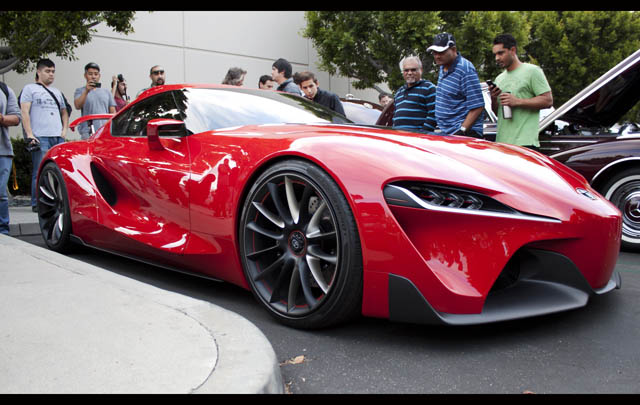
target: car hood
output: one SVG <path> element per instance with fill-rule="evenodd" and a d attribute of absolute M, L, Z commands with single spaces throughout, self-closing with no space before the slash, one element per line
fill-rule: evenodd
<path fill-rule="evenodd" d="M 639 49 L 607 72 L 540 122 L 540 131 L 556 120 L 560 119 L 569 123 L 590 127 L 609 127 L 613 125 L 637 103 L 640 98 L 640 49 Z"/>
<path fill-rule="evenodd" d="M 517 146 L 458 136 L 421 135 L 403 131 L 335 125 L 327 126 L 310 126 L 298 132 L 292 145 L 292 149 L 329 159 L 335 164 L 345 164 L 351 171 L 355 165 L 364 172 L 380 174 L 382 181 L 393 181 L 399 179 L 431 179 L 441 184 L 471 188 L 476 191 L 482 192 L 520 211 L 556 218 L 568 218 L 571 214 L 566 211 L 567 201 L 575 201 L 577 207 L 588 201 L 577 202 L 576 188 L 590 188 L 585 179 L 573 170 L 539 153 Z"/>

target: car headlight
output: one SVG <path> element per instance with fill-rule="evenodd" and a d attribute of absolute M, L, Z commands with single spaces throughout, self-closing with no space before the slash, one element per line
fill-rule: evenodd
<path fill-rule="evenodd" d="M 561 222 L 556 219 L 521 212 L 479 192 L 448 186 L 423 182 L 407 181 L 401 181 L 386 185 L 384 189 L 384 197 L 388 205 L 425 209 L 436 211 L 444 211 L 456 213 L 494 216 L 550 222 Z"/>

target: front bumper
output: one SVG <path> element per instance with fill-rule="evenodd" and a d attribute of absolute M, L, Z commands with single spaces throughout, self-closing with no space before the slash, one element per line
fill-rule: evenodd
<path fill-rule="evenodd" d="M 504 269 L 486 298 L 481 312 L 476 314 L 452 314 L 435 310 L 424 297 L 417 287 L 407 278 L 389 273 L 388 293 L 389 297 L 389 318 L 394 321 L 425 324 L 469 325 L 505 321 L 549 314 L 584 307 L 592 296 L 606 293 L 621 287 L 621 279 L 619 273 L 614 271 L 608 283 L 600 289 L 592 289 L 572 260 L 561 254 L 534 248 L 523 248 L 517 252 Z"/>

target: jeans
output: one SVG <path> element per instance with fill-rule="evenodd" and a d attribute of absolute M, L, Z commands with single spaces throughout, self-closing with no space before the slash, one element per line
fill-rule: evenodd
<path fill-rule="evenodd" d="M 8 183 L 12 167 L 12 156 L 0 156 L 0 234 L 9 234 L 9 212 L 8 189 Z"/>
<path fill-rule="evenodd" d="M 37 137 L 40 142 L 40 150 L 31 152 L 33 167 L 31 183 L 31 206 L 35 208 L 37 201 L 36 197 L 37 183 L 37 175 L 39 167 L 43 157 L 50 148 L 56 145 L 65 142 L 63 138 L 59 136 L 54 137 Z"/>

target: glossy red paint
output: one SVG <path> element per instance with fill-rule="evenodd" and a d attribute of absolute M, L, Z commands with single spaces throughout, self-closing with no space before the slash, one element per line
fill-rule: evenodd
<path fill-rule="evenodd" d="M 90 245 L 206 275 L 249 288 L 239 257 L 239 217 L 250 185 L 266 166 L 285 158 L 303 159 L 321 167 L 334 179 L 346 197 L 354 215 L 360 237 L 364 269 L 362 314 L 375 317 L 389 317 L 389 274 L 410 280 L 435 310 L 455 314 L 480 314 L 489 291 L 507 263 L 520 248 L 531 246 L 563 254 L 573 260 L 593 289 L 603 287 L 611 277 L 620 244 L 620 212 L 598 194 L 594 201 L 576 192 L 577 187 L 592 190 L 585 179 L 552 159 L 526 149 L 466 138 L 419 135 L 391 130 L 330 125 L 252 125 L 173 137 L 157 137 L 159 128 L 181 122 L 164 120 L 150 123 L 148 137 L 123 137 L 110 135 L 110 122 L 89 140 L 68 143 L 52 149 L 43 160 L 55 162 L 61 168 L 69 193 L 74 236 Z M 385 185 L 402 180 L 412 180 L 459 187 L 482 193 L 531 217 L 516 218 L 390 206 L 382 193 Z M 108 202 L 96 176 L 97 171 L 106 179 L 118 199 Z M 171 89 L 183 88 L 176 85 L 147 91 L 140 99 Z"/>

